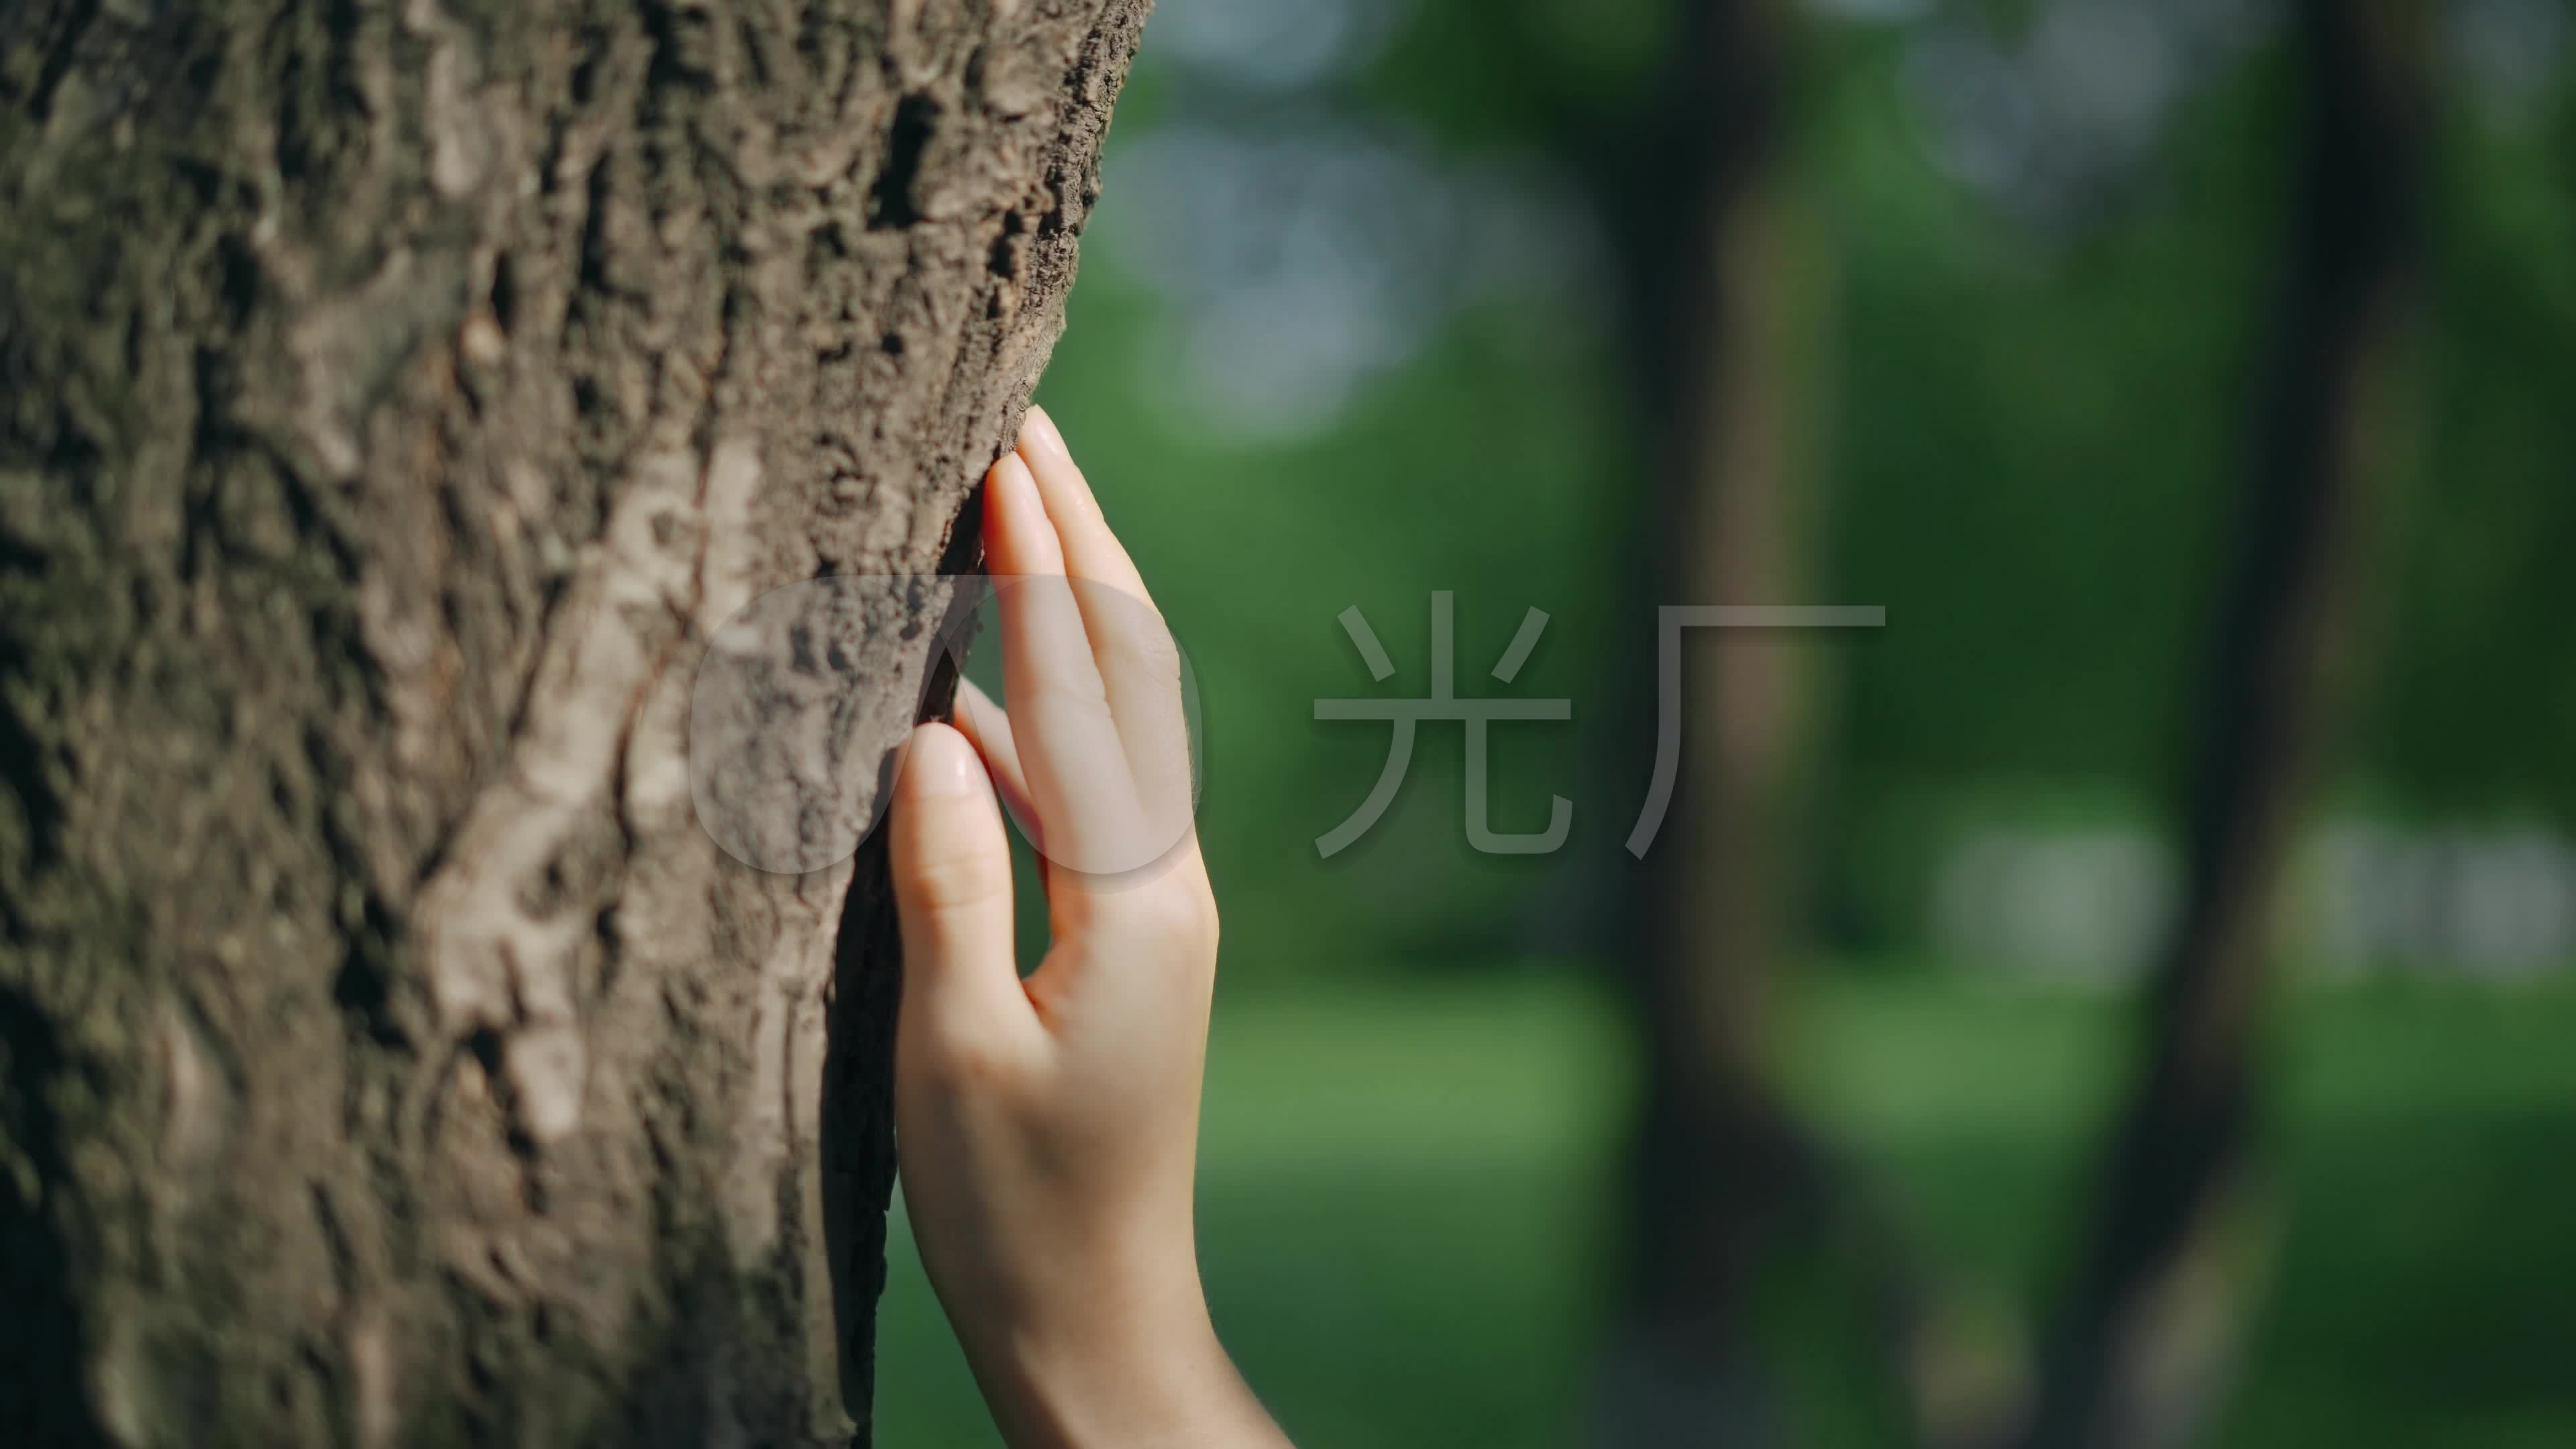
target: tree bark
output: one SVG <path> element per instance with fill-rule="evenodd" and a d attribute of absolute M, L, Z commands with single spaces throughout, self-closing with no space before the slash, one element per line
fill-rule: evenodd
<path fill-rule="evenodd" d="M 2044 1358 L 2025 1442 L 2033 1448 L 2173 1445 L 2198 1437 L 2214 1407 L 2239 1313 L 2243 1264 L 2228 1261 L 2251 1209 L 2262 1005 L 2270 987 L 2275 904 L 2299 819 L 2326 762 L 2367 582 L 2365 545 L 2414 295 L 2424 159 L 2426 16 L 2420 0 L 2302 0 L 2295 30 L 2303 86 L 2297 198 L 2287 237 L 2272 354 L 2250 421 L 2240 552 L 2215 624 L 2187 807 L 2186 888 L 2179 922 L 2154 983 L 2145 1059 L 2099 1171 L 2097 1217 Z"/>
<path fill-rule="evenodd" d="M 687 755 L 692 683 L 708 638 L 755 595 L 820 575 L 869 575 L 825 645 L 846 679 L 824 752 L 868 794 L 888 748 L 946 692 L 927 626 L 944 597 L 883 578 L 973 565 L 980 547 L 963 505 L 1012 430 L 1059 328 L 1106 127 L 1148 0 L 203 0 L 0 0 L 0 1303 L 0 1419 L 40 1444 L 864 1442 L 891 1152 L 886 1075 L 895 963 L 875 852 L 799 874 L 766 874 L 725 856 L 695 817 Z"/>

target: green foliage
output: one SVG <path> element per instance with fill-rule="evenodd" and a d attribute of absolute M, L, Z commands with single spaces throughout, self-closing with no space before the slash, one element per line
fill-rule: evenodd
<path fill-rule="evenodd" d="M 1171 387 L 1187 307 L 1109 224 L 1138 200 L 1112 164 L 1113 191 L 1045 391 L 1196 665 L 1206 710 L 1203 838 L 1226 915 L 1225 990 L 1208 1107 L 1202 1253 L 1228 1338 L 1291 1428 L 1317 1444 L 1567 1443 L 1611 1294 L 1631 1054 L 1602 1001 L 1573 983 L 1611 975 L 1640 881 L 1621 846 L 1649 777 L 1653 603 L 1658 501 L 1596 234 L 1551 283 L 1469 298 L 1317 427 L 1236 432 Z M 1802 601 L 1887 604 L 1890 629 L 1821 651 L 1811 928 L 1846 954 L 1805 974 L 1777 1060 L 1942 1282 L 1949 1369 L 1978 1392 L 2007 1385 L 2063 1272 L 2136 1025 L 2122 1001 L 1971 986 L 1924 936 L 1926 886 L 1944 850 L 1974 828 L 2171 828 L 2283 264 L 2296 77 L 2277 36 L 2206 53 L 2143 150 L 2049 207 L 2014 207 L 1963 181 L 1923 112 L 1913 27 L 2034 24 L 2061 5 L 1909 6 L 1907 22 L 1803 21 L 1787 163 L 1801 240 L 1784 285 L 1815 293 L 1797 509 L 1819 525 Z M 2576 1437 L 2576 1399 L 2551 1361 L 2576 1264 L 2556 1220 L 2576 1107 L 2571 1001 L 2556 987 L 2300 997 L 2275 1064 L 2273 1260 L 2223 1426 L 2227 1444 L 2540 1444 Z M 2372 418 L 2385 494 L 2363 659 L 2330 794 L 2393 821 L 2576 824 L 2576 673 L 2565 666 L 2576 595 L 2576 409 L 2576 92 L 2562 58 L 2538 100 L 2502 110 L 2448 59 L 2407 393 Z M 1550 205 L 1579 209 L 1571 130 L 1618 118 L 1661 63 L 1674 9 L 1660 0 L 1591 7 L 1431 0 L 1356 71 L 1265 93 L 1146 58 L 1112 151 L 1211 123 L 1269 137 L 1321 113 L 1359 116 L 1461 166 L 1499 159 L 1557 181 Z M 1386 755 L 1386 727 L 1315 723 L 1314 698 L 1425 694 L 1429 594 L 1457 592 L 1459 691 L 1573 700 L 1572 724 L 1498 726 L 1492 782 L 1499 829 L 1537 828 L 1553 793 L 1576 801 L 1573 841 L 1543 860 L 1480 857 L 1464 843 L 1458 726 L 1426 724 L 1399 803 L 1358 847 L 1321 861 L 1312 841 L 1359 806 Z M 1760 1318 L 1799 1443 L 1875 1439 L 1847 1263 L 1784 1258 Z M 885 1320 L 883 1441 L 930 1449 L 991 1442 L 900 1237 Z M 1530 605 L 1552 615 L 1544 643 L 1509 687 L 1484 673 Z M 1359 605 L 1397 670 L 1374 684 L 1334 618 Z M 1287 247 L 1288 223 L 1236 242 Z"/>
<path fill-rule="evenodd" d="M 1250 1378 L 1302 1444 L 1552 1446 L 1572 1441 L 1616 1245 L 1613 1158 L 1632 1082 L 1609 1004 L 1564 986 L 1483 982 L 1238 1001 L 1223 1009 L 1212 1050 L 1200 1212 L 1202 1255 L 1219 1324 Z M 2254 1445 L 2544 1444 L 2576 1436 L 2576 1389 L 2559 1369 L 2564 1284 L 2576 1280 L 2576 1243 L 2561 1230 L 2576 1119 L 2576 999 L 2561 991 L 2506 1000 L 2406 992 L 2309 1000 L 2291 1017 L 2280 1081 L 2286 1243 L 2221 1442 Z M 2122 1017 L 2110 1003 L 1993 997 L 1957 985 L 1828 989 L 1805 1000 L 1792 1035 L 1802 1097 L 1852 1150 L 1937 1269 L 2026 1286 L 2047 1278 L 2120 1052 Z M 995 1443 L 899 1219 L 881 1328 L 879 1440 L 911 1449 L 963 1449 Z M 1855 1413 L 1828 1364 L 1798 1375 L 1793 1417 L 1820 1444 L 1872 1442 L 1835 1433 Z M 2029 1330 L 2007 1312 L 1985 1331 L 2009 1342 Z"/>
<path fill-rule="evenodd" d="M 1815 926 L 1902 948 L 1920 928 L 1923 852 L 1885 848 L 1930 801 L 2052 796 L 2101 802 L 2101 820 L 2162 829 L 2181 781 L 2218 582 L 2227 566 L 2281 261 L 2294 79 L 2277 41 L 2198 77 L 2149 152 L 2073 212 L 2041 223 L 1994 204 L 1938 165 L 1897 26 L 1814 22 L 1803 34 L 1790 158 L 1805 219 L 1792 284 L 1826 297 L 1806 348 L 1819 378 L 1797 483 L 1818 562 L 1798 601 L 1887 604 L 1886 633 L 1816 654 L 1825 700 Z M 1106 235 L 1094 245 L 1044 397 L 1071 432 L 1199 669 L 1207 713 L 1205 838 L 1229 911 L 1229 970 L 1256 979 L 1616 941 L 1602 914 L 1631 876 L 1621 844 L 1646 790 L 1654 601 L 1649 576 L 1662 519 L 1597 251 L 1564 283 L 1461 305 L 1421 349 L 1368 376 L 1347 410 L 1286 438 L 1237 435 L 1169 393 L 1180 324 L 1151 267 Z M 2576 354 L 2576 206 L 2565 183 L 2576 108 L 2564 95 L 2509 123 L 2461 96 L 2444 110 L 2411 390 L 2386 426 L 2387 511 L 2341 780 L 2402 812 L 2576 821 L 2576 672 L 2557 667 L 2576 582 L 2556 561 L 2576 539 L 2576 416 L 2562 402 Z M 1212 98 L 1206 77 L 1147 65 L 1112 149 L 1228 114 L 1260 136 L 1317 107 L 1417 127 L 1438 156 L 1521 158 L 1545 172 L 1567 127 L 1634 100 L 1670 21 L 1669 6 L 1636 0 L 1569 41 L 1547 7 L 1430 4 L 1357 74 L 1288 96 Z M 1573 724 L 1498 727 L 1493 795 L 1501 829 L 1535 828 L 1554 793 L 1576 801 L 1574 840 L 1544 862 L 1477 856 L 1463 842 L 1458 727 L 1427 725 L 1399 805 L 1358 847 L 1327 862 L 1311 842 L 1359 805 L 1385 756 L 1384 727 L 1315 723 L 1315 697 L 1424 692 L 1428 595 L 1457 591 L 1460 690 L 1573 699 Z M 1553 616 L 1532 667 L 1507 688 L 1483 674 L 1530 605 Z M 1333 619 L 1358 604 L 1399 668 L 1373 685 Z"/>

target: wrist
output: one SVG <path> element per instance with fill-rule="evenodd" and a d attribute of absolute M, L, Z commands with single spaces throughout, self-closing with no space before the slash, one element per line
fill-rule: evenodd
<path fill-rule="evenodd" d="M 1194 1271 L 1182 1282 L 1142 1285 L 1134 1292 L 1095 1301 L 1079 1322 L 1026 1327 L 982 1352 L 969 1351 L 975 1371 L 1010 1449 L 1197 1449 L 1238 1441 L 1247 1412 L 1260 1413 L 1215 1335 Z"/>

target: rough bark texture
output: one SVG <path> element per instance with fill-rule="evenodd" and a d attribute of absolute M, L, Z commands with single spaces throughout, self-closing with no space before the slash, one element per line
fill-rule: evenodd
<path fill-rule="evenodd" d="M 2032 1449 L 2191 1443 L 2207 1428 L 2234 1344 L 2243 1264 L 2227 1261 L 2249 1207 L 2262 1007 L 2271 982 L 2273 911 L 2299 819 L 2326 762 L 2364 587 L 2365 537 L 2413 300 L 2424 157 L 2427 19 L 2421 0 L 2301 0 L 2295 36 L 2304 84 L 2297 201 L 2287 237 L 2273 355 L 2250 420 L 2241 550 L 2214 628 L 2187 809 L 2187 881 L 2180 922 L 2156 977 L 2145 1059 L 2099 1171 L 2097 1216 L 2045 1355 L 2024 1442 Z"/>
<path fill-rule="evenodd" d="M 890 1154 L 884 1071 L 894 975 L 877 861 L 768 875 L 723 856 L 693 815 L 685 752 L 692 679 L 707 636 L 759 592 L 819 575 L 924 573 L 977 556 L 960 508 L 1013 425 L 1058 329 L 1105 127 L 1147 0 L 97 0 L 0 0 L 0 1304 L 0 1421 L 25 1443 L 777 1443 L 863 1439 Z M 881 584 L 824 644 L 845 689 L 832 748 L 867 780 L 934 690 L 929 592 Z"/>

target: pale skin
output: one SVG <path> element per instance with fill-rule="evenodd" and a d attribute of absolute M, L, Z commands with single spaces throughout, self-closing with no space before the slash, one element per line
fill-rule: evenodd
<path fill-rule="evenodd" d="M 1005 1441 L 1013 1449 L 1280 1449 L 1289 1443 L 1246 1387 L 1217 1340 L 1204 1299 L 1194 1246 L 1193 1185 L 1199 1105 L 1218 938 L 1217 909 L 1189 819 L 1191 774 L 1175 651 L 1147 592 L 1051 420 L 1033 408 L 1016 447 L 988 472 L 984 519 L 988 568 L 998 581 L 1008 714 L 967 685 L 955 725 L 923 724 L 908 741 L 888 827 L 906 970 L 894 1062 L 900 1179 L 923 1262 Z M 1040 844 L 1052 942 L 1025 981 L 1015 960 L 1010 862 L 1003 801 Z"/>

